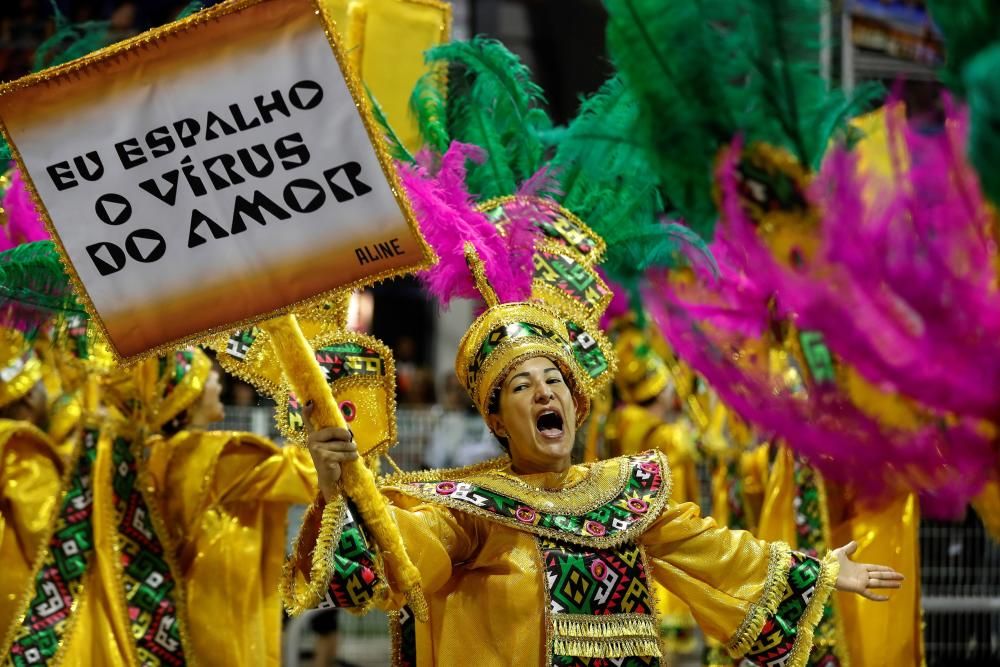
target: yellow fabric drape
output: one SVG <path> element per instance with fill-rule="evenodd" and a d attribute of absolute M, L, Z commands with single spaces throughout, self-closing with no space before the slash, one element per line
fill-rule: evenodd
<path fill-rule="evenodd" d="M 852 664 L 873 667 L 919 666 L 924 664 L 924 652 L 920 600 L 919 537 L 919 501 L 915 494 L 904 494 L 878 506 L 849 499 L 845 509 L 847 513 L 841 521 L 834 519 L 832 530 L 835 547 L 854 540 L 860 545 L 853 559 L 858 561 L 888 565 L 905 576 L 903 589 L 891 592 L 889 601 L 882 603 L 869 601 L 855 595 L 837 593 L 837 602 L 843 618 Z M 849 492 L 831 487 L 827 490 L 829 498 L 849 496 Z"/>
<path fill-rule="evenodd" d="M 835 598 L 851 664 L 876 667 L 923 664 L 923 647 L 920 611 L 919 540 L 919 503 L 913 494 L 903 495 L 881 505 L 873 505 L 856 501 L 849 490 L 827 484 L 826 497 L 829 501 L 830 547 L 839 547 L 855 539 L 860 547 L 852 558 L 857 561 L 887 565 L 902 573 L 906 580 L 903 589 L 891 593 L 891 601 L 884 603 L 871 602 L 853 594 L 837 593 Z M 781 447 L 767 476 L 764 502 L 757 536 L 767 540 L 783 540 L 794 546 L 797 542 L 794 515 L 795 484 L 793 474 L 793 455 L 787 447 Z"/>
<path fill-rule="evenodd" d="M 56 447 L 45 434 L 27 422 L 0 419 L 0 563 L 3 573 L 0 577 L 0 635 L 5 635 L 17 616 L 31 583 L 33 567 L 48 538 L 54 514 L 58 508 L 64 463 Z"/>
<path fill-rule="evenodd" d="M 151 443 L 148 469 L 166 527 L 178 550 L 177 559 L 185 589 L 190 645 L 187 650 L 203 665 L 278 666 L 280 661 L 281 604 L 277 590 L 284 557 L 286 515 L 290 504 L 309 503 L 317 492 L 315 472 L 307 450 L 294 447 L 279 448 L 268 440 L 246 433 L 221 432 L 182 432 L 167 440 L 156 438 Z"/>
<path fill-rule="evenodd" d="M 419 666 L 465 664 L 473 654 L 478 665 L 547 665 L 542 564 L 534 535 L 483 518 L 417 499 L 393 487 L 384 489 L 408 552 L 422 575 L 422 586 L 430 607 L 430 622 L 416 624 L 417 657 Z M 697 505 L 671 503 L 638 539 L 648 557 L 650 579 L 687 602 L 705 632 L 728 645 L 738 639 L 749 642 L 748 618 L 763 622 L 758 603 L 765 599 L 776 604 L 786 587 L 781 563 L 787 569 L 788 552 L 779 545 L 769 545 L 748 533 L 720 528 L 712 518 L 702 518 Z M 577 485 L 596 467 L 619 464 L 613 459 L 589 466 L 573 466 L 567 472 L 517 476 L 520 481 L 537 488 L 556 490 Z M 316 534 L 300 534 L 299 559 L 311 551 Z M 386 604 L 394 609 L 403 602 L 402 595 L 390 594 Z M 309 563 L 292 562 L 297 577 L 309 570 Z M 825 597 L 828 588 L 815 593 Z"/>

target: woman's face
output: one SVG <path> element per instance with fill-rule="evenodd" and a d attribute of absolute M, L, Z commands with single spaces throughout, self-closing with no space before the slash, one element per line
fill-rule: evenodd
<path fill-rule="evenodd" d="M 572 393 L 557 365 L 546 357 L 533 357 L 522 362 L 512 369 L 499 387 L 499 412 L 489 416 L 490 425 L 496 435 L 507 438 L 512 460 L 516 469 L 524 473 L 560 471 L 568 467 L 575 438 L 577 407 Z"/>

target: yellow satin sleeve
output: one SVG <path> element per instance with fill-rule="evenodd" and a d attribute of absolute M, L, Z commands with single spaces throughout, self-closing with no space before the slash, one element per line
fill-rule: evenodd
<path fill-rule="evenodd" d="M 176 547 L 185 593 L 191 651 L 203 665 L 228 664 L 255 667 L 277 667 L 280 663 L 280 615 L 279 580 L 284 559 L 285 529 L 289 504 L 310 502 L 318 489 L 309 452 L 295 447 L 280 448 L 267 440 L 250 434 L 226 432 L 181 432 L 168 441 L 152 441 L 149 469 L 164 521 Z"/>
<path fill-rule="evenodd" d="M 757 539 L 749 532 L 726 529 L 718 526 L 714 519 L 701 517 L 699 507 L 691 503 L 678 504 L 670 503 L 656 522 L 640 538 L 650 558 L 653 578 L 662 585 L 687 603 L 699 625 L 706 634 L 730 647 L 748 647 L 760 632 L 766 616 L 758 611 L 774 611 L 784 590 L 791 550 L 784 543 L 768 543 Z"/>
<path fill-rule="evenodd" d="M 63 462 L 55 447 L 45 434 L 27 422 L 0 420 L 0 562 L 4 572 L 0 579 L 0 628 L 5 632 L 17 614 L 31 583 L 33 567 L 40 550 L 47 541 L 54 513 L 57 509 L 60 498 Z"/>

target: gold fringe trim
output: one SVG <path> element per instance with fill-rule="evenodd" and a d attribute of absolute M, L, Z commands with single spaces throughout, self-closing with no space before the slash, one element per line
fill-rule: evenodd
<path fill-rule="evenodd" d="M 554 654 L 564 656 L 602 658 L 610 659 L 637 656 L 646 656 L 661 657 L 661 650 L 659 641 L 645 638 L 622 638 L 610 640 L 561 639 L 557 637 L 554 640 Z"/>
<path fill-rule="evenodd" d="M 741 625 L 725 648 L 733 658 L 738 658 L 746 654 L 760 633 L 768 617 L 775 613 L 783 597 L 787 582 L 787 577 L 790 570 L 792 549 L 785 542 L 774 542 L 769 545 L 769 556 L 768 571 L 764 586 L 764 590 L 757 602 L 751 604 Z"/>
<path fill-rule="evenodd" d="M 633 656 L 661 656 L 660 640 L 657 620 L 653 615 L 635 614 L 589 615 L 556 613 L 552 615 L 553 627 L 553 646 L 555 654 L 560 655 L 583 657 L 614 658 Z"/>
<path fill-rule="evenodd" d="M 786 667 L 805 667 L 808 661 L 813 644 L 813 637 L 814 629 L 822 619 L 826 602 L 831 593 L 835 589 L 840 567 L 835 555 L 832 551 L 827 553 L 822 562 L 820 575 L 816 589 L 796 627 L 796 636 L 790 657 Z"/>
<path fill-rule="evenodd" d="M 325 599 L 333 571 L 333 557 L 340 539 L 346 507 L 344 500 L 339 496 L 334 502 L 326 504 L 320 496 L 309 508 L 304 518 L 291 553 L 284 566 L 279 586 L 279 590 L 285 609 L 290 616 L 297 616 L 306 611 L 317 608 Z M 299 583 L 300 566 L 307 529 L 316 522 L 317 513 L 320 513 L 318 533 L 310 557 L 310 564 L 305 582 Z"/>
<path fill-rule="evenodd" d="M 279 592 L 286 611 L 290 616 L 296 616 L 319 607 L 326 599 L 333 574 L 334 557 L 340 540 L 348 506 L 341 495 L 333 503 L 325 504 L 321 496 L 314 501 L 304 517 L 291 554 L 285 562 L 279 583 Z M 373 606 L 385 604 L 390 594 L 383 561 L 375 546 L 370 543 L 374 555 L 373 564 L 378 580 L 371 598 L 359 607 L 338 608 L 355 615 L 365 615 Z M 319 526 L 314 546 L 309 556 L 309 569 L 302 582 L 299 578 L 305 569 L 302 565 L 309 528 L 317 522 L 316 514 L 322 512 L 318 520 Z"/>

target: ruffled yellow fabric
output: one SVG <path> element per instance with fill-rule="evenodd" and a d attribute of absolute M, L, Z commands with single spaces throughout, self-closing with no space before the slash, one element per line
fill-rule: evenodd
<path fill-rule="evenodd" d="M 732 657 L 739 658 L 745 654 L 759 635 L 768 618 L 774 615 L 783 598 L 791 565 L 791 548 L 782 541 L 769 544 L 768 568 L 763 592 L 758 600 L 752 604 L 739 628 L 729 641 L 726 648 Z"/>

